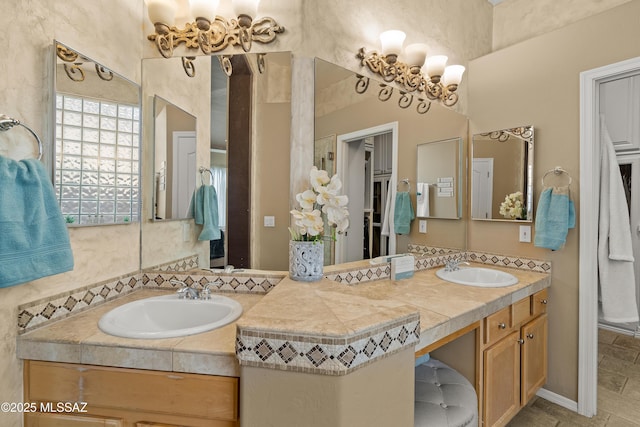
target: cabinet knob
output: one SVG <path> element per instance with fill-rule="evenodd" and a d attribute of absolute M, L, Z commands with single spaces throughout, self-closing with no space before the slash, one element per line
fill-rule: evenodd
<path fill-rule="evenodd" d="M 527 336 L 529 339 L 533 339 L 534 338 L 534 334 L 532 333 L 528 333 Z"/>
<path fill-rule="evenodd" d="M 525 340 L 521 338 L 517 340 L 519 344 L 523 345 L 525 342 Z"/>
<path fill-rule="evenodd" d="M 499 329 L 504 329 L 506 328 L 506 324 L 504 323 L 499 323 L 498 325 Z"/>
<path fill-rule="evenodd" d="M 549 303 L 548 302 L 547 299 L 542 299 L 540 302 L 545 305 Z"/>

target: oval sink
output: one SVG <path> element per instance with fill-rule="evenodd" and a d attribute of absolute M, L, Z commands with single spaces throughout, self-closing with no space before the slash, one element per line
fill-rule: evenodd
<path fill-rule="evenodd" d="M 179 299 L 178 295 L 172 294 L 134 301 L 115 308 L 103 315 L 99 321 L 98 326 L 105 333 L 121 337 L 151 339 L 178 337 L 200 333 L 218 328 L 235 321 L 242 313 L 242 306 L 236 301 L 224 296 L 212 295 L 210 300 L 199 300 Z"/>
<path fill-rule="evenodd" d="M 485 287 L 504 287 L 513 285 L 518 283 L 518 279 L 513 275 L 504 271 L 487 268 L 477 267 L 461 267 L 457 270 L 448 272 L 444 268 L 436 271 L 436 275 L 440 278 L 450 282 L 468 286 Z"/>

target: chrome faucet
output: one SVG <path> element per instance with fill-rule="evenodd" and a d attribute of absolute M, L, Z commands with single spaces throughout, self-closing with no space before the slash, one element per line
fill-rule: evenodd
<path fill-rule="evenodd" d="M 220 279 L 216 279 L 216 281 L 212 282 L 206 283 L 201 291 L 195 290 L 197 289 L 191 287 L 182 281 L 174 279 L 169 282 L 180 287 L 177 292 L 180 299 L 205 300 L 211 299 L 211 286 L 218 284 Z"/>
<path fill-rule="evenodd" d="M 455 259 L 453 258 L 446 261 L 445 262 L 445 270 L 446 272 L 450 272 L 459 270 L 459 265 L 463 264 L 467 265 L 471 265 L 469 263 L 465 261 L 461 261 L 460 259 Z"/>
<path fill-rule="evenodd" d="M 179 285 L 180 287 L 177 292 L 180 299 L 199 299 L 199 292 L 182 281 L 177 280 L 173 279 L 175 280 L 170 280 L 170 284 L 171 283 L 175 285 Z"/>

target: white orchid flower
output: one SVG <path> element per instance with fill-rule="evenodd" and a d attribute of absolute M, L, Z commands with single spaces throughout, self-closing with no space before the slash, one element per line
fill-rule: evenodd
<path fill-rule="evenodd" d="M 296 199 L 304 211 L 305 210 L 313 210 L 314 204 L 316 201 L 316 193 L 311 190 L 307 190 L 303 192 L 296 195 Z"/>
<path fill-rule="evenodd" d="M 310 181 L 312 186 L 314 190 L 318 191 L 318 188 L 321 187 L 330 182 L 330 180 L 327 171 L 323 170 L 318 170 L 316 166 L 313 166 L 310 172 Z"/>
<path fill-rule="evenodd" d="M 294 210 L 290 211 L 295 220 L 295 224 L 299 229 L 300 235 L 318 236 L 323 230 L 324 226 L 320 211 L 316 209 L 311 211 L 302 211 Z"/>

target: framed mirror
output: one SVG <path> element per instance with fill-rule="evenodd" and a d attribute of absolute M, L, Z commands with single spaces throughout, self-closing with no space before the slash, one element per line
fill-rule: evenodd
<path fill-rule="evenodd" d="M 69 226 L 90 225 L 123 224 L 140 221 L 140 128 L 141 90 L 139 86 L 64 44 L 54 40 L 55 67 L 54 71 L 55 159 L 53 170 L 53 181 L 62 212 Z"/>
<path fill-rule="evenodd" d="M 154 100 L 154 169 L 153 220 L 162 220 L 183 219 L 189 217 L 189 204 L 196 185 L 197 166 L 196 162 L 197 156 L 197 122 L 195 117 L 167 100 L 155 95 Z"/>
<path fill-rule="evenodd" d="M 448 139 L 421 144 L 417 146 L 417 170 L 416 175 L 417 179 L 416 198 L 416 217 L 424 218 L 460 219 L 462 215 L 462 204 L 463 182 L 462 174 L 463 166 L 463 142 L 461 138 Z"/>
<path fill-rule="evenodd" d="M 473 135 L 472 145 L 471 184 L 471 218 L 475 220 L 516 221 L 533 222 L 533 172 L 534 150 L 534 126 L 522 126 Z"/>

